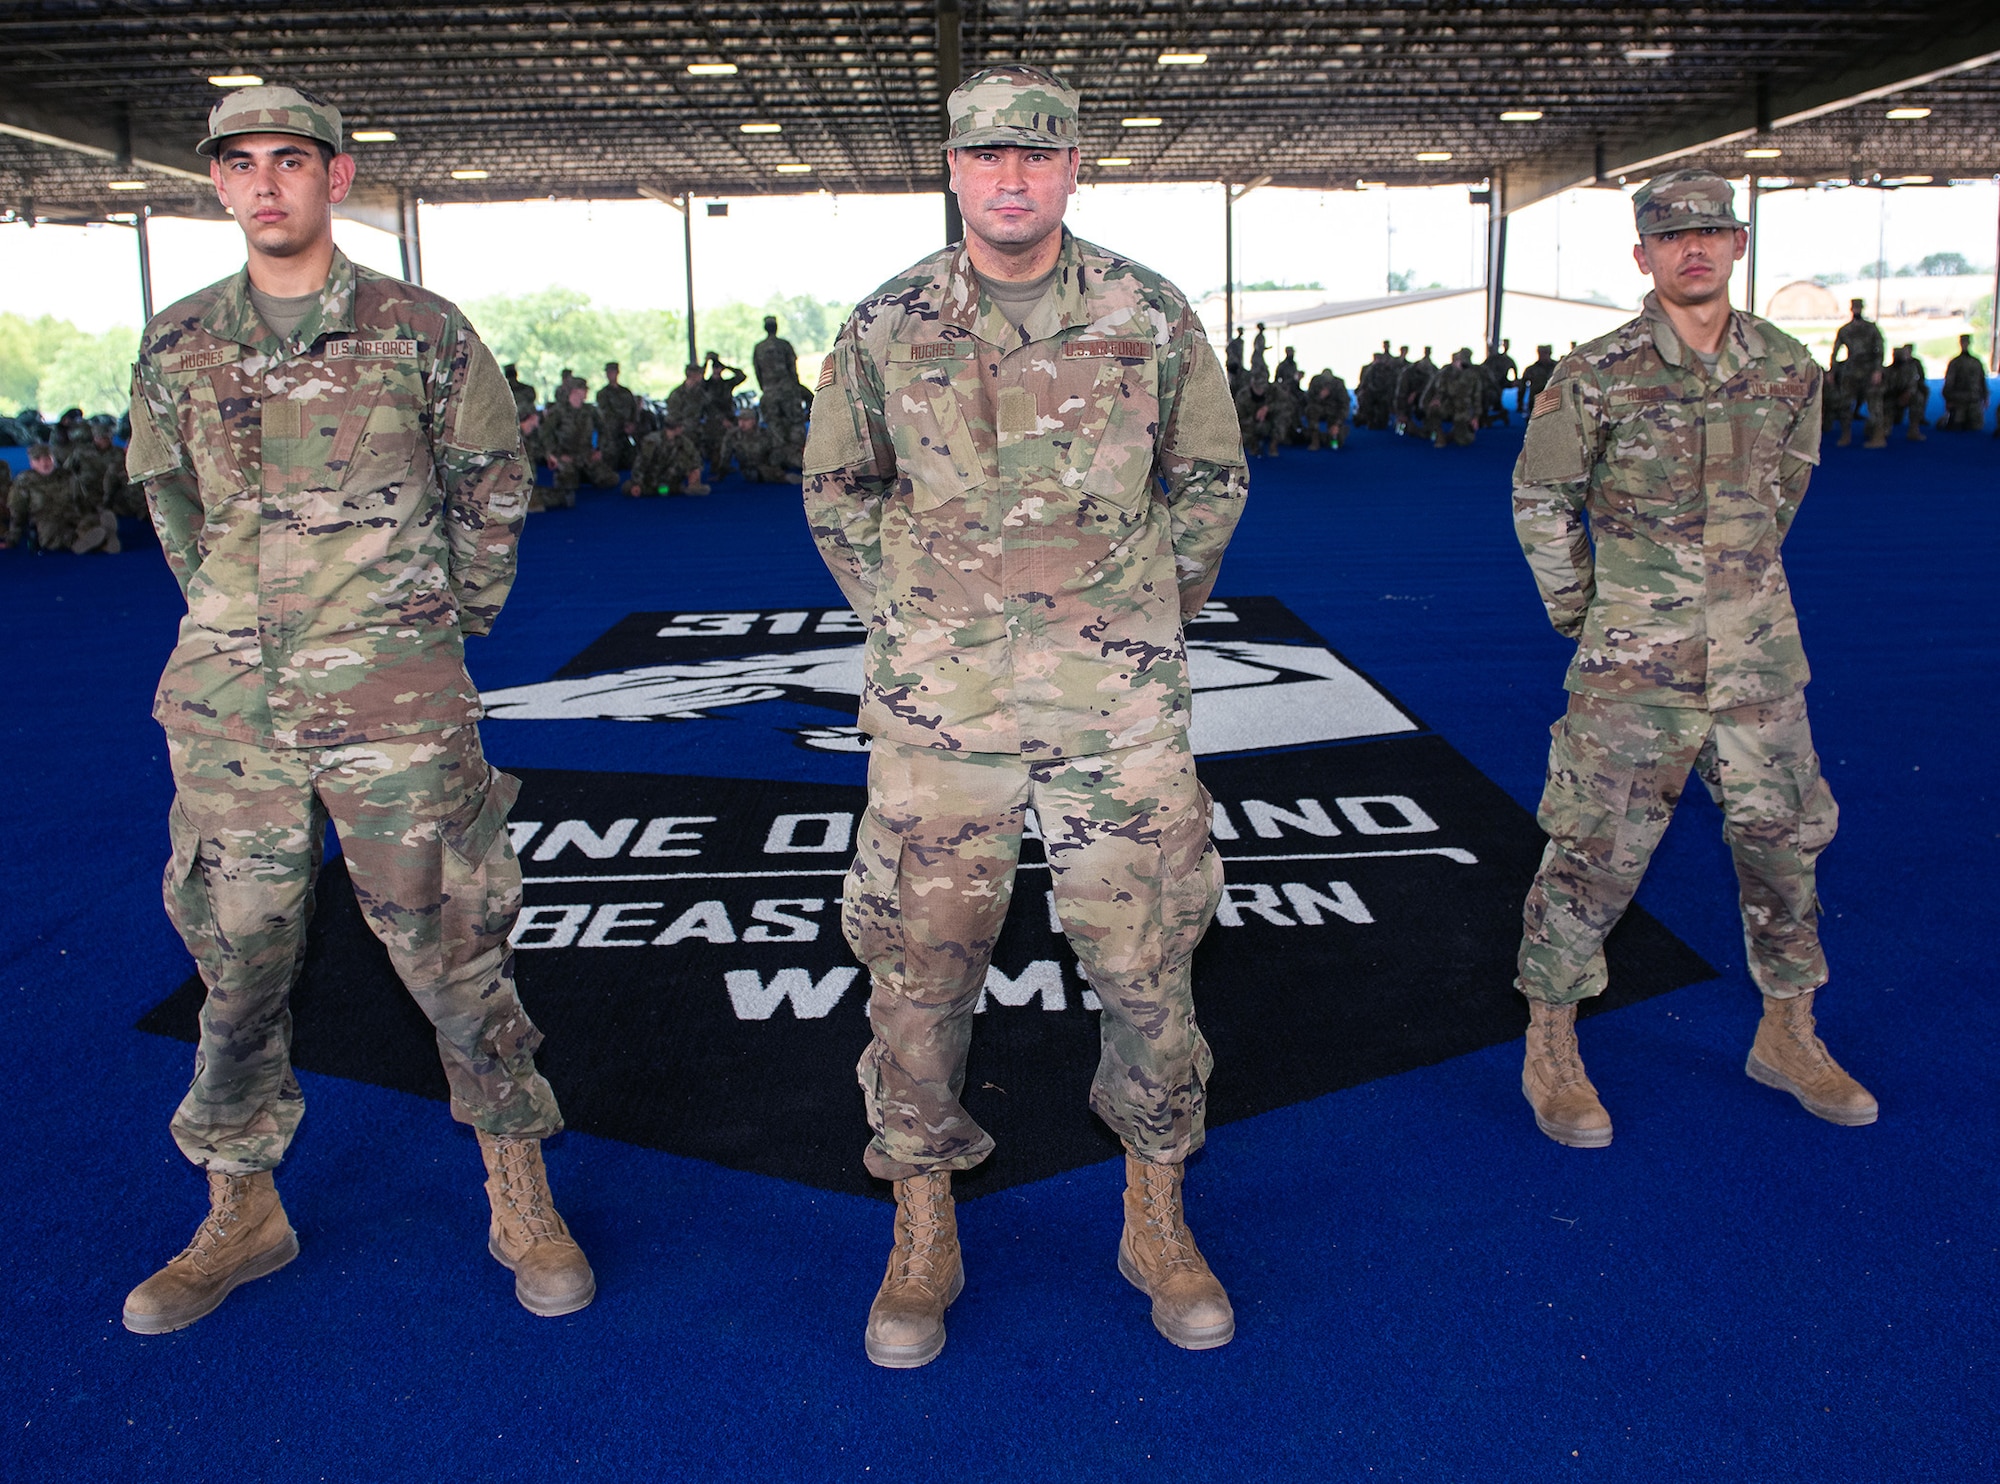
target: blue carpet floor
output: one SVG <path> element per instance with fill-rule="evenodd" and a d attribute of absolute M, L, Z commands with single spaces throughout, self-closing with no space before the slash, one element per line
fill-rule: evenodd
<path fill-rule="evenodd" d="M 1538 1135 L 1518 1092 L 1519 1050 L 1504 1046 L 1217 1129 L 1191 1177 L 1193 1223 L 1239 1310 L 1236 1343 L 1201 1355 L 1167 1347 L 1113 1267 L 1120 1170 L 1104 1163 L 964 1207 L 970 1279 L 939 1362 L 905 1374 L 870 1367 L 859 1340 L 889 1235 L 885 1207 L 573 1133 L 550 1145 L 552 1179 L 602 1285 L 594 1307 L 558 1322 L 528 1317 L 485 1252 L 477 1149 L 435 1102 L 308 1075 L 309 1116 L 282 1180 L 303 1256 L 185 1333 L 142 1340 L 119 1327 L 121 1296 L 193 1230 L 202 1193 L 164 1127 L 188 1075 L 187 1047 L 130 1028 L 190 970 L 158 902 L 169 779 L 148 702 L 180 605 L 156 552 L 82 560 L 0 553 L 5 685 L 0 1021 L 15 1069 L 4 1161 L 13 1235 L 0 1246 L 0 1472 L 11 1478 L 1369 1479 L 1956 1480 L 1990 1478 L 2000 1453 L 1996 1099 L 1994 673 L 2000 444 L 1935 434 L 1927 445 L 1830 451 L 1787 550 L 1812 660 L 1814 726 L 1844 815 L 1821 876 L 1833 980 L 1821 1003 L 1826 1039 L 1884 1104 L 1874 1128 L 1834 1129 L 1741 1074 L 1755 1015 L 1716 810 L 1692 791 L 1640 895 L 1721 977 L 1591 1020 L 1584 1045 L 1619 1134 L 1605 1153 L 1566 1151 Z M 1518 430 L 1449 452 L 1364 433 L 1344 453 L 1262 459 L 1222 591 L 1276 594 L 1526 806 L 1536 799 L 1564 661 L 1513 544 L 1506 491 Z M 594 499 L 532 521 L 513 603 L 472 661 L 482 686 L 541 681 L 627 611 L 838 602 L 804 535 L 794 492 L 725 485 L 708 501 Z M 500 764 L 769 776 L 705 727 L 594 727 L 588 758 L 567 726 L 521 722 L 486 733 Z M 850 776 L 854 763 L 795 753 L 811 776 Z"/>

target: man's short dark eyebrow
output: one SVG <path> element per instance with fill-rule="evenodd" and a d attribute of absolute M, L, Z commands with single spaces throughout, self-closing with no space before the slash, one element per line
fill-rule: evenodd
<path fill-rule="evenodd" d="M 239 146 L 223 147 L 218 158 L 225 161 L 232 158 L 255 158 L 254 153 L 249 149 Z M 304 155 L 308 153 L 303 144 L 287 144 L 272 148 L 269 153 L 274 156 L 281 156 L 293 154 Z"/>

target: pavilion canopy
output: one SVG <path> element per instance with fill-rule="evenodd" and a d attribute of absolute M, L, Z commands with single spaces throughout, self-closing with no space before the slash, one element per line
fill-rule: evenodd
<path fill-rule="evenodd" d="M 394 229 L 406 202 L 649 195 L 925 191 L 939 188 L 941 116 L 956 31 L 963 69 L 1017 57 L 1056 67 L 1083 91 L 1086 180 L 1263 182 L 1306 187 L 1493 182 L 1503 212 L 1569 186 L 1647 175 L 1673 161 L 1799 180 L 1951 179 L 2000 173 L 2000 5 L 1839 0 L 1635 5 L 1566 0 L 1405 0 L 1401 3 L 1193 0 L 720 0 L 698 5 L 380 3 L 52 1 L 0 9 L 0 212 L 86 220 L 148 203 L 156 213 L 217 214 L 195 143 L 222 76 L 247 74 L 306 87 L 338 103 L 352 131 L 388 131 L 394 140 L 352 144 L 364 182 L 351 213 Z"/>

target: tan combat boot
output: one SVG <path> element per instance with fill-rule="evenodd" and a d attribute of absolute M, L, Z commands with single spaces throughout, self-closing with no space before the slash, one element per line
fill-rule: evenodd
<path fill-rule="evenodd" d="M 516 1274 L 516 1299 L 530 1312 L 547 1318 L 565 1315 L 586 1307 L 595 1296 L 594 1273 L 552 1202 L 539 1139 L 498 1136 L 478 1129 L 477 1137 L 487 1171 L 486 1189 L 492 1212 L 488 1249 L 496 1260 Z"/>
<path fill-rule="evenodd" d="M 270 1171 L 231 1176 L 212 1171 L 207 1174 L 211 1208 L 189 1245 L 163 1268 L 132 1290 L 125 1301 L 122 1320 L 127 1329 L 138 1334 L 162 1334 L 190 1325 L 218 1307 L 235 1286 L 278 1270 L 298 1256 L 298 1241 L 279 1200 Z"/>
<path fill-rule="evenodd" d="M 874 1364 L 889 1368 L 916 1368 L 934 1359 L 945 1345 L 944 1313 L 963 1289 L 964 1278 L 949 1171 L 915 1176 L 894 1182 L 896 1209 L 893 1246 L 884 1279 L 869 1312 L 865 1338 L 866 1355 Z"/>
<path fill-rule="evenodd" d="M 1554 1005 L 1529 997 L 1530 1016 L 1521 1086 L 1540 1129 L 1554 1141 L 1574 1148 L 1601 1148 L 1612 1142 L 1612 1123 L 1583 1067 L 1575 1033 L 1575 1004 Z"/>
<path fill-rule="evenodd" d="M 1160 1165 L 1143 1160 L 1127 1151 L 1124 1221 L 1118 1255 L 1119 1272 L 1153 1301 L 1152 1318 L 1157 1330 L 1174 1345 L 1195 1351 L 1226 1345 L 1234 1336 L 1234 1314 L 1227 1294 L 1206 1263 L 1185 1223 L 1182 1189 L 1184 1165 Z"/>
<path fill-rule="evenodd" d="M 1808 1111 L 1823 1119 L 1844 1126 L 1864 1126 L 1876 1121 L 1880 1110 L 1876 1100 L 1835 1062 L 1816 1033 L 1812 1008 L 1815 992 L 1809 991 L 1790 998 L 1763 997 L 1764 1013 L 1746 1063 L 1746 1073 L 1755 1081 L 1793 1094 Z"/>

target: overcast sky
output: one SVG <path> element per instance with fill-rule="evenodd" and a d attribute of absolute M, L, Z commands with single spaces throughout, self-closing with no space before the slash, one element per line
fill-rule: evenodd
<path fill-rule="evenodd" d="M 421 229 L 426 283 L 456 300 L 565 284 L 612 308 L 680 308 L 684 302 L 681 217 L 658 202 L 547 202 L 423 208 Z M 1333 299 L 1381 294 L 1389 271 L 1411 272 L 1416 286 L 1479 283 L 1484 212 L 1457 188 L 1329 193 L 1260 189 L 1236 206 L 1237 280 L 1318 281 Z M 940 196 L 810 196 L 731 199 L 728 217 L 695 216 L 694 231 L 697 306 L 803 293 L 852 302 L 942 240 Z M 1855 273 L 1875 256 L 1878 234 L 1892 266 L 1946 249 L 1991 267 L 2000 197 L 1991 181 L 1946 189 L 1804 191 L 1765 196 L 1760 211 L 1760 291 L 1820 272 Z M 130 228 L 0 225 L 0 308 L 30 316 L 51 313 L 92 330 L 139 323 L 135 238 Z M 1519 212 L 1510 221 L 1508 287 L 1635 304 L 1645 286 L 1632 265 L 1630 203 L 1618 190 L 1577 190 Z M 1196 299 L 1223 282 L 1223 214 L 1221 186 L 1087 186 L 1072 204 L 1069 220 L 1079 234 L 1161 270 Z M 244 249 L 234 225 L 161 219 L 151 225 L 157 307 L 239 267 Z M 356 260 L 398 273 L 395 239 L 352 223 L 339 223 L 336 236 Z"/>

